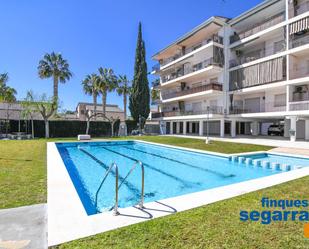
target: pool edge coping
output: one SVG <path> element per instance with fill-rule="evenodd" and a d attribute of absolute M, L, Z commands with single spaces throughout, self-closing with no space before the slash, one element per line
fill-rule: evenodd
<path fill-rule="evenodd" d="M 56 142 L 47 142 L 47 179 L 48 189 L 47 193 L 48 213 L 48 246 L 52 246 L 115 229 L 148 220 L 146 219 L 118 216 L 113 216 L 111 212 L 106 212 L 90 216 L 88 216 L 73 184 L 56 146 Z M 235 197 L 244 194 L 270 187 L 293 180 L 304 177 L 309 175 L 309 167 L 296 170 L 237 183 L 196 192 L 175 197 L 159 200 L 159 202 L 173 207 L 179 212 Z M 129 139 L 131 140 L 116 140 L 119 141 L 132 141 L 161 146 L 216 156 L 227 157 L 265 153 L 288 156 L 284 153 L 261 151 L 227 154 L 188 148 L 145 141 Z M 126 213 L 134 215 L 141 215 L 140 211 L 133 207 L 119 208 L 120 213 Z M 171 214 L 166 212 L 152 212 L 153 219 Z M 158 202 L 145 203 L 145 207 L 158 208 Z M 115 140 L 98 140 L 94 142 L 100 142 L 115 141 Z M 301 158 L 309 158 L 305 156 L 301 156 Z M 113 224 L 103 224 L 109 222 Z M 293 157 L 300 157 L 296 156 L 292 154 Z"/>

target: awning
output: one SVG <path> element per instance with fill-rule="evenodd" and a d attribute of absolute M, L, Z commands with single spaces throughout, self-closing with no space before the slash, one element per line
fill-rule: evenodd
<path fill-rule="evenodd" d="M 305 18 L 304 18 L 300 20 L 290 24 L 289 27 L 290 35 L 292 35 L 299 32 L 309 29 L 309 17 Z"/>

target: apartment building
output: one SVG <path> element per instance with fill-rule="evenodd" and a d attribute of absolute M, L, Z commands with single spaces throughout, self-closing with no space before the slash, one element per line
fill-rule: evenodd
<path fill-rule="evenodd" d="M 284 135 L 292 140 L 301 139 L 309 140 L 309 0 L 267 0 L 237 17 L 230 19 L 217 16 L 212 17 L 157 53 L 152 58 L 159 62 L 153 68 L 153 74 L 160 77 L 153 82 L 153 88 L 160 90 L 159 112 L 152 114 L 152 119 L 160 121 L 162 134 L 185 134 L 225 136 L 235 137 L 241 135 L 267 135 L 269 126 L 276 124 L 284 127 Z"/>

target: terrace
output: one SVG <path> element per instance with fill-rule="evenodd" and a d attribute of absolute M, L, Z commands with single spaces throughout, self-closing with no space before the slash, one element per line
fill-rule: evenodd
<path fill-rule="evenodd" d="M 286 43 L 284 39 L 278 41 L 276 41 L 270 44 L 266 44 L 262 42 L 252 45 L 251 44 L 251 48 L 243 47 L 236 50 L 235 49 L 236 58 L 229 61 L 229 67 L 231 68 L 247 63 L 263 58 L 269 56 L 282 52 L 286 50 Z"/>
<path fill-rule="evenodd" d="M 290 1 L 289 6 L 289 18 L 292 18 L 302 14 L 308 11 L 309 11 L 309 1 L 305 0 L 306 1 L 300 1 L 294 2 L 296 1 Z"/>
<path fill-rule="evenodd" d="M 281 57 L 274 59 L 243 68 L 238 69 L 230 72 L 230 82 L 229 87 L 230 91 L 238 90 L 255 86 L 267 84 L 278 82 L 286 80 L 286 57 Z"/>
<path fill-rule="evenodd" d="M 170 111 L 166 111 L 155 113 L 152 114 L 152 118 L 172 117 L 182 116 L 201 115 L 208 115 L 215 114 L 222 115 L 224 112 L 224 108 L 221 106 L 210 106 L 210 108 L 209 109 L 197 110 L 187 110 L 179 111 L 181 110 Z"/>
<path fill-rule="evenodd" d="M 211 42 L 223 45 L 223 39 L 222 37 L 217 35 L 218 34 L 215 34 L 210 37 L 206 39 L 205 39 L 198 43 L 193 45 L 193 46 L 186 48 L 183 49 L 174 55 L 168 58 L 160 60 L 160 67 L 162 67 L 175 61 L 201 48 L 206 45 L 210 44 Z"/>
<path fill-rule="evenodd" d="M 264 103 L 258 106 L 253 107 L 249 108 L 245 106 L 247 105 L 241 106 L 230 106 L 230 114 L 242 114 L 255 113 L 274 112 L 281 112 L 286 111 L 286 104 L 279 104 L 275 102 L 266 102 L 268 103 Z"/>
<path fill-rule="evenodd" d="M 184 65 L 173 70 L 172 72 L 168 73 L 165 74 L 161 76 L 161 83 L 166 83 L 168 82 L 184 76 L 188 75 L 192 73 L 196 73 L 203 70 L 204 69 L 211 66 L 216 66 L 222 68 L 223 64 L 222 61 L 223 60 L 216 57 L 212 57 L 205 60 L 201 61 L 198 62 L 193 65 L 187 64 L 184 68 Z"/>
<path fill-rule="evenodd" d="M 230 37 L 230 44 L 236 43 L 235 42 L 243 39 L 258 33 L 284 21 L 285 20 L 285 16 L 284 13 L 280 13 L 275 15 L 274 15 L 260 22 L 250 26 L 238 32 L 235 32 L 235 34 L 231 36 Z"/>
<path fill-rule="evenodd" d="M 192 94 L 204 92 L 212 90 L 217 91 L 222 91 L 222 84 L 218 83 L 211 83 L 209 84 L 191 88 L 185 90 L 172 92 L 172 93 L 163 94 L 162 96 L 163 100 L 179 97 L 184 96 L 190 95 Z"/>

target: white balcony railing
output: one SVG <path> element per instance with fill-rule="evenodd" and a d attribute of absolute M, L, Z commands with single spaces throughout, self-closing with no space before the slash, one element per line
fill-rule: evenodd
<path fill-rule="evenodd" d="M 273 16 L 269 18 L 251 26 L 246 28 L 246 29 L 239 32 L 235 34 L 230 37 L 230 44 L 255 34 L 261 31 L 271 27 L 284 21 L 285 20 L 285 16 L 284 13 L 280 13 L 278 14 Z"/>
<path fill-rule="evenodd" d="M 222 84 L 218 83 L 211 83 L 209 84 L 200 86 L 180 91 L 170 93 L 162 94 L 163 101 L 164 100 L 179 97 L 180 97 L 192 94 L 203 92 L 211 90 L 222 91 Z"/>
<path fill-rule="evenodd" d="M 286 111 L 286 105 L 278 105 L 278 103 L 272 102 L 269 102 L 265 103 L 261 103 L 260 105 L 256 106 L 253 108 L 249 108 L 245 106 L 230 106 L 230 114 L 235 114 L 254 113 L 273 112 L 279 112 Z"/>
<path fill-rule="evenodd" d="M 222 115 L 224 112 L 224 108 L 221 106 L 209 106 L 208 110 L 207 108 L 202 110 L 187 110 L 179 111 L 181 110 L 171 111 L 166 111 L 154 113 L 152 114 L 152 118 L 172 117 L 182 116 L 197 115 L 199 115 L 217 114 Z"/>
<path fill-rule="evenodd" d="M 185 67 L 187 68 L 181 67 L 177 69 L 172 73 L 166 75 L 162 75 L 161 78 L 161 82 L 164 83 L 173 80 L 191 73 L 199 71 L 206 68 L 210 66 L 216 66 L 221 67 L 223 66 L 221 61 L 220 60 L 213 57 L 208 59 L 207 59 L 191 66 Z"/>
<path fill-rule="evenodd" d="M 223 39 L 222 37 L 217 35 L 213 35 L 212 37 L 206 39 L 199 43 L 194 45 L 194 46 L 186 48 L 185 50 L 178 53 L 166 59 L 160 61 L 160 65 L 161 67 L 166 65 L 196 50 L 203 46 L 208 44 L 211 42 L 215 42 L 221 44 L 223 44 Z"/>
<path fill-rule="evenodd" d="M 273 44 L 273 46 L 268 48 L 264 47 L 253 51 L 243 52 L 239 52 L 240 54 L 236 57 L 238 58 L 230 60 L 229 64 L 230 68 L 235 67 L 242 64 L 251 62 L 262 58 L 276 54 L 282 52 L 286 50 L 286 43 L 284 39 Z"/>
<path fill-rule="evenodd" d="M 290 111 L 308 111 L 309 109 L 309 101 L 303 101 L 299 102 L 290 102 L 289 107 L 290 107 Z"/>

